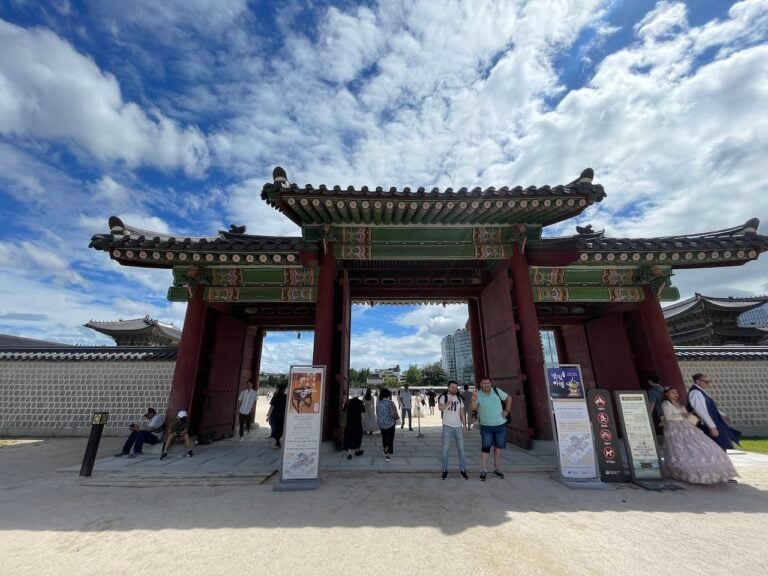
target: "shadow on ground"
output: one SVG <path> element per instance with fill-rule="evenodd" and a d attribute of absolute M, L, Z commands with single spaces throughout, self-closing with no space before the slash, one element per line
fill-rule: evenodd
<path fill-rule="evenodd" d="M 476 475 L 466 482 L 455 473 L 444 482 L 437 471 L 434 475 L 340 471 L 325 474 L 318 492 L 272 492 L 272 483 L 237 486 L 176 486 L 173 474 L 160 480 L 156 486 L 141 488 L 80 486 L 75 473 L 61 473 L 60 469 L 82 458 L 84 439 L 53 439 L 37 443 L 0 448 L 0 530 L 65 531 L 93 532 L 147 529 L 237 528 L 434 527 L 446 534 L 457 534 L 474 527 L 494 527 L 525 515 L 613 512 L 657 512 L 672 519 L 681 514 L 768 513 L 768 473 L 763 465 L 744 471 L 745 479 L 741 484 L 706 487 L 686 487 L 685 491 L 656 493 L 625 485 L 614 491 L 575 491 L 563 486 L 544 473 L 510 473 L 505 480 L 491 479 L 481 483 Z M 102 442 L 101 457 L 119 449 L 121 439 L 109 438 Z"/>

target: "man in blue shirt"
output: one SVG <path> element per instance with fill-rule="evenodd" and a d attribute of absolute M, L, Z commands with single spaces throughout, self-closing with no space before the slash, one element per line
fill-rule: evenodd
<path fill-rule="evenodd" d="M 497 478 L 504 478 L 504 474 L 500 470 L 501 450 L 506 448 L 507 426 L 507 419 L 510 413 L 512 400 L 510 396 L 502 390 L 492 387 L 489 378 L 481 380 L 479 389 L 474 392 L 471 402 L 471 409 L 477 411 L 481 434 L 482 443 L 480 479 L 485 482 L 487 475 L 487 460 L 492 447 L 494 450 L 494 473 Z"/>

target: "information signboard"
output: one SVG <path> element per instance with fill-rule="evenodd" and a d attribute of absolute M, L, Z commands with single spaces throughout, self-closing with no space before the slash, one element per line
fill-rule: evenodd
<path fill-rule="evenodd" d="M 618 483 L 627 481 L 619 448 L 619 440 L 615 423 L 610 392 L 602 389 L 587 390 L 587 400 L 594 438 L 596 452 L 601 481 Z"/>
<path fill-rule="evenodd" d="M 663 480 L 652 420 L 648 408 L 647 398 L 645 392 L 639 391 L 618 391 L 614 392 L 617 401 L 624 439 L 626 444 L 630 467 L 633 480 Z"/>
<path fill-rule="evenodd" d="M 315 488 L 319 480 L 319 461 L 322 427 L 324 390 L 325 384 L 325 366 L 292 366 L 290 370 L 286 414 L 284 428 L 281 470 L 279 489 L 300 489 Z"/>
<path fill-rule="evenodd" d="M 561 475 L 564 479 L 575 480 L 595 480 L 597 475 L 592 433 L 585 397 L 580 365 L 560 365 L 545 368 L 547 384 L 554 420 Z"/>

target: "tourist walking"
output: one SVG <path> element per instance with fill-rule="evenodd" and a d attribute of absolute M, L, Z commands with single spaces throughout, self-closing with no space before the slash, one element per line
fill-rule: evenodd
<path fill-rule="evenodd" d="M 657 434 L 663 433 L 663 426 L 661 426 L 663 415 L 662 408 L 662 404 L 664 400 L 665 387 L 661 385 L 659 378 L 654 375 L 650 375 L 647 380 L 647 388 L 646 392 L 648 400 L 649 410 L 651 414 L 655 429 Z"/>
<path fill-rule="evenodd" d="M 356 396 L 348 400 L 344 408 L 346 412 L 346 424 L 344 429 L 343 448 L 347 453 L 347 460 L 352 459 L 353 451 L 355 456 L 360 456 L 365 452 L 360 449 L 363 436 L 363 420 L 365 413 L 365 407 L 364 402 Z"/>
<path fill-rule="evenodd" d="M 471 404 L 473 392 L 469 390 L 469 385 L 465 384 L 464 383 L 462 396 L 464 401 L 465 413 L 465 426 L 467 430 L 472 430 L 472 424 L 474 411 L 471 408 Z"/>
<path fill-rule="evenodd" d="M 275 393 L 270 401 L 270 407 L 267 412 L 266 419 L 270 425 L 271 431 L 270 437 L 274 439 L 275 443 L 274 447 L 277 448 L 281 446 L 281 439 L 283 434 L 287 402 L 287 397 L 285 392 L 286 384 L 279 384 Z"/>
<path fill-rule="evenodd" d="M 363 429 L 367 434 L 372 435 L 374 431 L 378 430 L 378 426 L 375 408 L 375 401 L 370 386 L 366 390 L 363 400 L 365 411 L 363 418 Z"/>
<path fill-rule="evenodd" d="M 714 484 L 731 480 L 738 475 L 729 457 L 698 428 L 691 420 L 699 420 L 678 403 L 678 391 L 672 388 L 666 388 L 662 404 L 663 420 L 665 430 L 663 448 L 664 463 L 663 468 L 665 476 L 674 479 L 697 484 Z"/>
<path fill-rule="evenodd" d="M 239 423 L 239 440 L 244 442 L 244 428 L 248 435 L 250 434 L 254 408 L 256 404 L 257 396 L 256 385 L 249 379 L 247 388 L 241 391 L 238 399 L 239 405 L 238 409 Z"/>
<path fill-rule="evenodd" d="M 189 427 L 188 412 L 185 410 L 180 410 L 170 428 L 166 439 L 164 443 L 160 459 L 163 460 L 167 458 L 169 449 L 174 443 L 183 441 L 187 449 L 187 457 L 193 457 L 192 445 L 189 433 Z"/>
<path fill-rule="evenodd" d="M 121 452 L 115 454 L 115 458 L 127 455 L 134 457 L 143 453 L 143 443 L 153 445 L 158 443 L 162 440 L 155 434 L 162 433 L 165 419 L 164 415 L 158 415 L 154 408 L 149 407 L 143 416 L 140 425 L 134 423 L 129 426 L 131 433 L 122 448 Z M 133 447 L 133 453 L 130 452 Z"/>
<path fill-rule="evenodd" d="M 465 420 L 464 400 L 458 391 L 458 384 L 454 381 L 449 381 L 447 391 L 440 395 L 438 399 L 438 407 L 441 412 L 442 418 L 442 480 L 446 479 L 448 475 L 449 448 L 452 441 L 456 444 L 459 460 L 460 476 L 466 480 L 467 478 L 463 431 Z"/>
<path fill-rule="evenodd" d="M 398 396 L 400 406 L 402 413 L 401 430 L 404 427 L 406 414 L 407 414 L 408 418 L 409 431 L 413 431 L 412 422 L 412 395 L 409 389 L 409 384 L 405 383 L 403 388 L 399 391 Z"/>
<path fill-rule="evenodd" d="M 396 424 L 400 418 L 395 405 L 391 398 L 391 393 L 388 388 L 383 388 L 380 393 L 379 400 L 376 407 L 378 424 L 381 432 L 383 449 L 385 456 L 385 460 L 389 462 L 393 453 L 393 448 Z"/>
<path fill-rule="evenodd" d="M 706 374 L 698 373 L 693 375 L 693 383 L 688 393 L 688 410 L 694 412 L 699 419 L 698 427 L 713 440 L 724 450 L 733 448 L 734 443 L 738 444 L 742 436 L 741 432 L 729 426 L 716 404 L 706 391 L 710 388 L 710 380 Z"/>
<path fill-rule="evenodd" d="M 435 411 L 436 394 L 434 390 L 430 389 L 427 394 L 428 398 L 429 411 L 430 415 L 434 415 Z"/>
<path fill-rule="evenodd" d="M 505 478 L 500 469 L 501 451 L 506 448 L 507 426 L 507 421 L 511 408 L 511 397 L 502 390 L 491 386 L 490 380 L 486 378 L 480 381 L 480 389 L 474 392 L 471 401 L 471 409 L 477 411 L 481 435 L 481 466 L 480 477 L 481 481 L 485 481 L 487 476 L 487 465 L 489 454 L 493 448 L 494 468 L 494 475 L 498 478 Z"/>

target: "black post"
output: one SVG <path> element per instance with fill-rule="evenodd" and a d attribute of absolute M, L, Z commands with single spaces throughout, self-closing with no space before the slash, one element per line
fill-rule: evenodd
<path fill-rule="evenodd" d="M 109 412 L 94 412 L 92 420 L 92 425 L 82 464 L 79 476 L 91 477 L 91 476 L 97 453 L 104 426 L 108 420 L 109 416 Z"/>

